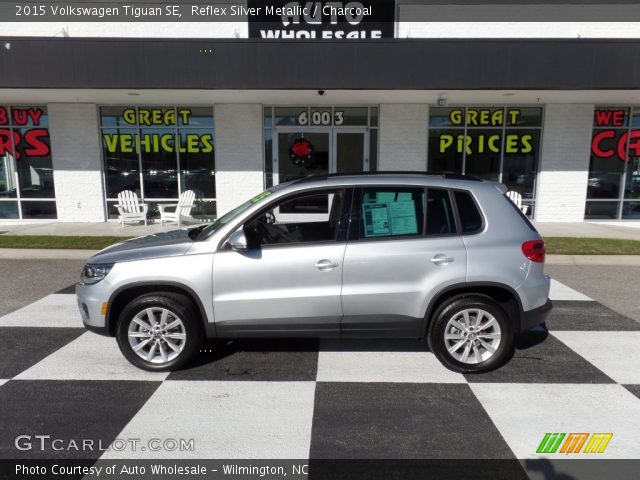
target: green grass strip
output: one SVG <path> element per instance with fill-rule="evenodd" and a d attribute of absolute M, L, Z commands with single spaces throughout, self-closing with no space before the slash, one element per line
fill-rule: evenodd
<path fill-rule="evenodd" d="M 553 254 L 582 255 L 640 255 L 640 240 L 576 237 L 545 237 L 544 239 L 547 246 L 547 254 Z"/>
<path fill-rule="evenodd" d="M 104 236 L 64 236 L 42 235 L 0 235 L 0 248 L 53 249 L 88 249 L 95 250 L 102 249 L 115 243 L 121 242 L 132 237 Z"/>

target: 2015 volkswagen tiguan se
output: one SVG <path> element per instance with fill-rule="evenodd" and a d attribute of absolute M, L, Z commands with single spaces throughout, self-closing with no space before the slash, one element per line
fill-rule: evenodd
<path fill-rule="evenodd" d="M 431 350 L 447 368 L 460 372 L 483 372 L 497 367 L 509 356 L 516 334 L 543 322 L 552 308 L 548 296 L 551 281 L 544 273 L 545 246 L 542 238 L 520 210 L 505 196 L 506 186 L 447 174 L 380 173 L 376 174 L 315 176 L 282 184 L 260 194 L 206 226 L 145 236 L 114 245 L 89 258 L 76 288 L 78 304 L 86 329 L 115 337 L 123 354 L 134 365 L 153 372 L 183 368 L 198 352 L 205 337 L 224 338 L 255 337 L 426 337 Z"/>

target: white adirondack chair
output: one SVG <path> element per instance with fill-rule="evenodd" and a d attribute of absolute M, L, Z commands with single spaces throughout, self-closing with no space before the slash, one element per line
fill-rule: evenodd
<path fill-rule="evenodd" d="M 528 211 L 528 206 L 526 205 L 522 205 L 522 198 L 521 194 L 515 191 L 508 191 L 506 194 L 509 199 L 519 208 L 520 208 L 522 212 L 526 215 Z"/>
<path fill-rule="evenodd" d="M 129 190 L 119 192 L 118 197 L 118 204 L 116 204 L 119 214 L 119 221 L 124 229 L 124 222 L 135 222 L 144 221 L 145 227 L 147 224 L 147 216 L 148 204 L 140 203 L 136 193 Z"/>
<path fill-rule="evenodd" d="M 176 222 L 180 228 L 182 221 L 187 220 L 194 220 L 190 215 L 191 210 L 194 206 L 195 198 L 195 194 L 193 190 L 188 190 L 182 193 L 177 204 L 158 204 L 160 215 L 161 225 L 164 225 L 164 222 Z M 167 211 L 168 208 L 175 208 L 173 211 Z"/>

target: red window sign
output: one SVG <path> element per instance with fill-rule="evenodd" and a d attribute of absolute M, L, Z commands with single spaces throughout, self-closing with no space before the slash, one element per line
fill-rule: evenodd
<path fill-rule="evenodd" d="M 604 109 L 595 111 L 594 116 L 595 125 L 598 129 L 592 138 L 591 151 L 593 155 L 602 158 L 610 158 L 614 157 L 621 161 L 629 161 L 631 157 L 635 157 L 640 156 L 640 130 L 628 130 L 617 128 L 601 129 L 597 127 L 626 127 L 626 109 Z"/>
<path fill-rule="evenodd" d="M 41 120 L 44 112 L 41 108 L 12 108 L 10 115 L 7 108 L 0 106 L 0 125 L 7 125 L 12 124 L 14 128 L 0 128 L 0 157 L 4 156 L 8 153 L 18 159 L 25 155 L 32 157 L 44 157 L 49 156 L 50 152 L 49 139 L 49 129 L 40 127 Z M 14 127 L 23 127 L 30 124 L 35 128 L 21 129 Z"/>
<path fill-rule="evenodd" d="M 595 125 L 598 127 L 604 127 L 608 126 L 613 127 L 621 127 L 625 126 L 625 121 L 626 109 L 616 109 L 614 110 L 595 110 Z"/>

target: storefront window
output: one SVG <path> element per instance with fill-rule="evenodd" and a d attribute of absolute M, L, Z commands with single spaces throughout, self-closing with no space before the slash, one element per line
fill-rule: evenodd
<path fill-rule="evenodd" d="M 117 214 L 114 207 L 119 193 L 124 190 L 133 190 L 144 201 L 151 204 L 150 212 L 155 212 L 158 203 L 175 203 L 183 191 L 192 190 L 196 193 L 196 207 L 192 214 L 206 217 L 215 216 L 215 183 L 214 120 L 212 107 L 173 107 L 102 107 L 100 111 L 102 130 L 103 157 L 105 166 L 107 204 L 110 218 L 114 218 Z"/>
<path fill-rule="evenodd" d="M 640 219 L 640 203 L 632 200 L 640 199 L 640 109 L 633 109 L 626 107 L 597 107 L 594 112 L 594 118 L 585 215 L 585 219 Z"/>
<path fill-rule="evenodd" d="M 428 144 L 428 170 L 468 174 L 486 180 L 501 182 L 522 195 L 524 204 L 529 206 L 529 215 L 533 213 L 535 205 L 535 190 L 539 160 L 540 142 L 542 126 L 542 107 L 435 107 L 430 109 Z"/>
<path fill-rule="evenodd" d="M 40 106 L 0 106 L 0 219 L 56 219 L 55 194 L 47 111 L 46 107 Z"/>

